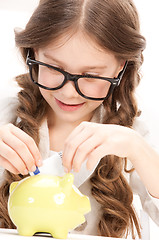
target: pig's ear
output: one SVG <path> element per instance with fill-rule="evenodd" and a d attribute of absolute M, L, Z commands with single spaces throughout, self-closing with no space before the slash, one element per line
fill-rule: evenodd
<path fill-rule="evenodd" d="M 71 191 L 74 179 L 74 175 L 70 173 L 66 174 L 65 174 L 60 183 L 60 185 L 62 188 L 66 195 L 70 193 Z"/>
<path fill-rule="evenodd" d="M 17 180 L 16 182 L 12 182 L 9 189 L 9 193 L 11 194 L 18 184 L 19 182 Z"/>

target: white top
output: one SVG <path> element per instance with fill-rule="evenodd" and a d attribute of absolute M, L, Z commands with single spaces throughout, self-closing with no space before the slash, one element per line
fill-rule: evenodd
<path fill-rule="evenodd" d="M 134 194 L 134 198 L 135 200 L 137 195 L 140 200 L 142 207 L 159 227 L 159 199 L 154 198 L 150 195 L 141 181 L 136 171 L 131 172 L 133 173 L 127 173 L 123 172 L 123 173 L 130 185 Z M 100 210 L 100 206 L 91 194 L 91 187 L 90 183 L 88 179 L 90 175 L 88 177 L 88 171 L 85 177 L 85 181 L 81 184 L 81 175 L 77 176 L 76 182 L 78 186 L 78 179 L 79 181 L 79 190 L 90 198 L 91 206 L 91 212 L 86 215 L 87 225 L 84 229 L 79 231 L 75 230 L 71 231 L 71 233 L 83 234 L 92 235 L 97 235 L 97 227 L 100 217 L 101 212 Z M 15 111 L 17 107 L 18 102 L 17 98 L 10 98 L 8 99 L 4 99 L 0 104 L 0 125 L 2 125 L 13 121 L 15 117 Z M 50 156 L 49 133 L 46 119 L 40 127 L 40 140 L 39 147 L 41 154 L 44 160 Z M 143 121 L 142 123 L 139 119 L 135 121 L 133 126 L 135 130 L 136 130 L 143 136 L 147 139 L 149 134 L 148 130 L 144 126 Z M 59 167 L 57 163 L 57 171 L 59 171 Z M 50 154 L 58 154 L 53 152 Z M 149 144 L 153 147 L 150 141 Z M 130 166 L 132 164 L 129 162 Z"/>

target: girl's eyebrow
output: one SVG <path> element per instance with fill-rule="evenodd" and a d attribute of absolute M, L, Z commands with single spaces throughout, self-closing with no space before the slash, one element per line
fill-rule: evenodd
<path fill-rule="evenodd" d="M 60 67 L 64 66 L 65 67 L 66 66 L 65 63 L 57 59 L 56 59 L 52 56 L 51 56 L 46 53 L 43 54 L 45 58 L 46 57 L 48 59 L 49 59 L 55 63 L 57 63 Z M 106 65 L 100 66 L 97 65 L 93 66 L 84 66 L 82 67 L 88 70 L 99 69 L 105 69 L 108 67 Z"/>

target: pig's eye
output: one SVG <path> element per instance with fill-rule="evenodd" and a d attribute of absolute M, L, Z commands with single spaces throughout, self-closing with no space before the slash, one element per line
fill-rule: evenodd
<path fill-rule="evenodd" d="M 54 195 L 54 200 L 56 204 L 60 205 L 64 203 L 65 195 L 64 193 L 59 193 Z"/>
<path fill-rule="evenodd" d="M 34 198 L 30 197 L 29 196 L 28 201 L 29 203 L 33 203 L 35 201 Z"/>

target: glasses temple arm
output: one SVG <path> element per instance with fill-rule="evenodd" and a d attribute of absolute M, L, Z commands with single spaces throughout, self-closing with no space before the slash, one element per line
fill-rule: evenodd
<path fill-rule="evenodd" d="M 128 61 L 126 61 L 122 71 L 120 72 L 118 77 L 121 82 L 121 80 L 126 70 L 128 63 Z"/>

